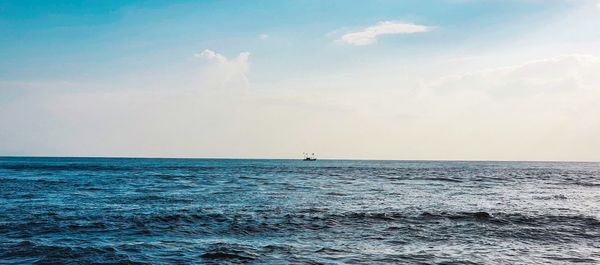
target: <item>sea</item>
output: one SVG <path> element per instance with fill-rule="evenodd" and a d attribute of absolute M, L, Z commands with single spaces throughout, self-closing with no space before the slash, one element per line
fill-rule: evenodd
<path fill-rule="evenodd" d="M 2 157 L 0 161 L 0 264 L 491 264 L 600 264 L 600 163 L 547 162 L 378 161 L 326 160 L 311 161 L 291 160 L 99 158 L 56 158 Z"/>

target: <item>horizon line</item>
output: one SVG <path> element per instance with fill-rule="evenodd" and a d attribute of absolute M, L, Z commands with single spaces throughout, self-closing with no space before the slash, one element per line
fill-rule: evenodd
<path fill-rule="evenodd" d="M 243 157 L 164 157 L 142 156 L 65 156 L 31 155 L 0 155 L 0 158 L 68 158 L 111 159 L 181 159 L 194 160 L 192 159 L 201 160 L 297 160 L 301 162 L 302 158 L 285 158 Z M 376 161 L 421 162 L 522 162 L 563 163 L 600 163 L 598 160 L 504 160 L 482 159 L 484 160 L 476 159 L 368 159 L 346 158 L 318 158 L 317 161 L 321 160 L 332 161 Z"/>

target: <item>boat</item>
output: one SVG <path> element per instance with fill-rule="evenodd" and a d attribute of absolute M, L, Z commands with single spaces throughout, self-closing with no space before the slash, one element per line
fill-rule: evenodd
<path fill-rule="evenodd" d="M 303 161 L 316 161 L 317 159 L 315 155 L 313 154 L 315 153 L 313 153 L 309 155 L 308 153 L 304 153 L 304 157 Z"/>

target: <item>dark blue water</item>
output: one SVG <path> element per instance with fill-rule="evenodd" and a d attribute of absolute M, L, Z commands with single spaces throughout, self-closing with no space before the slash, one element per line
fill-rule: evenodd
<path fill-rule="evenodd" d="M 600 263 L 600 163 L 464 162 L 350 161 L 232 160 L 154 159 L 0 158 L 0 264 L 113 264 L 266 263 L 278 264 L 395 263 L 493 264 L 572 263 Z"/>

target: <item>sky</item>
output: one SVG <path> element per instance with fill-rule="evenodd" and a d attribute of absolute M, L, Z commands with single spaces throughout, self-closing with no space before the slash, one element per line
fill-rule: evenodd
<path fill-rule="evenodd" d="M 315 153 L 319 158 L 414 160 L 515 160 L 600 161 L 600 0 L 489 0 L 355 1 L 351 0 L 151 1 L 12 1 L 0 0 L 0 156 L 93 156 L 243 158 L 301 158 L 303 152 Z"/>

